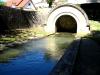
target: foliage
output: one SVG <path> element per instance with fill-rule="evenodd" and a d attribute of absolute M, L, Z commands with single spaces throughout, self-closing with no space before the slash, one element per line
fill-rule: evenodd
<path fill-rule="evenodd" d="M 15 42 L 19 41 L 19 42 L 27 40 L 35 37 L 35 38 L 38 37 L 42 37 L 47 35 L 47 34 L 43 29 L 43 27 L 39 26 L 38 27 L 34 27 L 25 29 L 21 29 L 13 30 L 6 33 L 8 34 L 2 35 L 1 35 L 0 39 L 0 43 L 5 43 L 3 44 Z"/>
<path fill-rule="evenodd" d="M 5 63 L 9 62 L 9 59 L 12 59 L 21 54 L 22 51 L 18 50 L 13 50 L 7 51 L 8 50 L 4 51 L 4 52 L 0 54 L 0 63 Z"/>
<path fill-rule="evenodd" d="M 91 31 L 100 31 L 100 22 L 98 21 L 89 20 L 90 28 Z"/>
<path fill-rule="evenodd" d="M 0 6 L 4 6 L 5 4 L 5 3 L 0 1 Z"/>
<path fill-rule="evenodd" d="M 90 28 L 91 34 L 89 34 L 83 38 L 88 38 L 93 40 L 98 43 L 100 43 L 100 22 L 99 21 L 89 20 Z"/>
<path fill-rule="evenodd" d="M 0 38 L 0 43 L 4 43 L 5 41 L 5 43 L 14 42 L 15 40 L 15 38 L 9 37 L 2 37 L 4 38 Z"/>
<path fill-rule="evenodd" d="M 53 0 L 47 0 L 47 3 L 53 2 Z"/>
<path fill-rule="evenodd" d="M 51 7 L 54 0 L 47 0 L 47 2 L 49 5 L 49 7 Z"/>

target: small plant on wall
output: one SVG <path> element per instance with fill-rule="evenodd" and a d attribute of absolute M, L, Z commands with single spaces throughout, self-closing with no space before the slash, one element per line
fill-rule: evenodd
<path fill-rule="evenodd" d="M 47 2 L 49 5 L 49 7 L 52 7 L 52 4 L 54 0 L 47 0 Z"/>

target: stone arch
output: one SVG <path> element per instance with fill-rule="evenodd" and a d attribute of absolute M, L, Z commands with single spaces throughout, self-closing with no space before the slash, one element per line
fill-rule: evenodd
<path fill-rule="evenodd" d="M 69 4 L 71 5 L 68 4 L 66 5 L 62 5 L 52 10 L 48 17 L 47 24 L 47 26 L 45 26 L 45 31 L 49 33 L 55 33 L 56 31 L 56 22 L 60 17 L 64 15 L 65 16 L 70 16 L 75 19 L 75 21 L 77 25 L 76 29 L 77 27 L 76 33 L 84 32 L 85 33 L 89 33 L 90 31 L 89 32 L 89 27 L 88 18 L 86 14 L 80 7 L 73 5 Z M 67 19 L 66 21 L 68 21 Z"/>

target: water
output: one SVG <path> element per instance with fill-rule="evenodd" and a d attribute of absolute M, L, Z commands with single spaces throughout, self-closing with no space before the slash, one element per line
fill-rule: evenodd
<path fill-rule="evenodd" d="M 32 75 L 48 75 L 49 73 L 53 68 L 56 64 L 63 54 L 65 50 L 65 48 L 67 48 L 69 44 L 73 41 L 74 37 L 72 34 L 68 33 L 57 33 L 59 34 L 52 35 L 48 37 L 42 39 L 29 41 L 28 43 L 24 44 L 21 46 L 17 46 L 14 48 L 10 48 L 5 51 L 5 52 L 0 54 L 0 75 L 29 75 L 27 74 Z"/>

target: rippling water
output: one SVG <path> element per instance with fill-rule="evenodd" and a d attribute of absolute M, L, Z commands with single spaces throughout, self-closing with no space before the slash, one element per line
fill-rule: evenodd
<path fill-rule="evenodd" d="M 54 35 L 52 35 L 50 36 L 42 39 L 36 40 L 32 40 L 27 43 L 20 46 L 14 48 L 10 48 L 6 50 L 6 51 L 1 54 L 0 55 L 0 75 L 48 75 L 49 73 L 61 57 L 63 54 L 65 50 L 65 48 L 67 48 L 70 43 L 74 40 L 74 35 L 69 33 L 58 33 Z"/>

